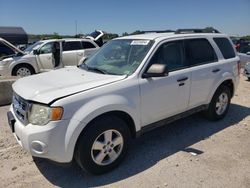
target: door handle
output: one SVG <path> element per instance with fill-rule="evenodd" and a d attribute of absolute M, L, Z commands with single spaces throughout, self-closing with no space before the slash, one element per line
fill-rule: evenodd
<path fill-rule="evenodd" d="M 185 77 L 178 79 L 177 82 L 182 82 L 188 80 L 188 77 Z"/>
<path fill-rule="evenodd" d="M 220 71 L 220 69 L 215 69 L 211 71 L 214 73 L 216 73 Z"/>
<path fill-rule="evenodd" d="M 78 53 L 79 56 L 82 56 L 84 54 L 82 53 Z"/>

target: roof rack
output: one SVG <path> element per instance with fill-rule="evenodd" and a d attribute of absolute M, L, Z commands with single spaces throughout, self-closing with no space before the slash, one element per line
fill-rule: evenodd
<path fill-rule="evenodd" d="M 176 32 L 173 30 L 150 30 L 148 31 L 141 31 L 142 34 L 149 33 L 163 33 Z"/>
<path fill-rule="evenodd" d="M 213 28 L 207 28 L 203 29 L 178 29 L 176 32 L 175 30 L 175 34 L 180 34 L 195 33 L 220 33 L 219 31 Z"/>

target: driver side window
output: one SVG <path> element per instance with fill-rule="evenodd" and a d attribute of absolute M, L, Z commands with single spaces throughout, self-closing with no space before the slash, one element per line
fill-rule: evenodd
<path fill-rule="evenodd" d="M 40 54 L 45 54 L 52 53 L 53 47 L 53 42 L 49 42 L 51 43 L 48 43 L 42 46 L 39 51 L 40 51 Z"/>
<path fill-rule="evenodd" d="M 168 69 L 168 71 L 172 71 L 181 69 L 185 67 L 186 67 L 184 59 L 184 47 L 183 42 L 182 40 L 178 40 L 180 41 L 167 42 L 163 44 L 159 47 L 151 60 L 151 63 L 149 64 L 166 64 Z"/>

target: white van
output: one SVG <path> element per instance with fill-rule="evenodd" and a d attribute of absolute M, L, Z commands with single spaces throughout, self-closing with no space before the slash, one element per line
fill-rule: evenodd
<path fill-rule="evenodd" d="M 55 68 L 52 52 L 54 43 L 58 43 L 60 46 L 60 50 L 61 58 L 60 63 L 57 67 L 59 68 L 72 65 L 77 65 L 79 61 L 83 58 L 88 56 L 99 48 L 99 47 L 96 43 L 89 39 L 52 39 L 50 40 L 45 40 L 39 41 L 29 47 L 23 52 L 19 50 L 18 53 L 9 57 L 7 55 L 0 63 L 0 75 L 5 76 L 11 76 L 9 75 L 17 76 L 21 76 L 21 77 L 30 75 L 41 72 L 47 71 Z"/>
<path fill-rule="evenodd" d="M 22 77 L 31 75 L 37 73 L 48 71 L 55 68 L 61 68 L 65 66 L 75 66 L 84 59 L 89 56 L 99 48 L 99 42 L 104 33 L 100 31 L 96 31 L 93 33 L 100 33 L 94 37 L 90 36 L 85 38 L 77 39 L 78 38 L 58 39 L 42 40 L 37 42 L 26 49 L 24 52 L 18 49 L 14 46 L 7 42 L 8 46 L 13 52 L 11 55 L 4 55 L 0 61 L 0 76 L 20 76 Z M 56 66 L 52 53 L 55 42 L 60 48 L 60 63 Z"/>

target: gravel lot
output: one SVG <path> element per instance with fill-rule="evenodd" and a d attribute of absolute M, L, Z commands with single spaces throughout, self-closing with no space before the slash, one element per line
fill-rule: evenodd
<path fill-rule="evenodd" d="M 218 122 L 211 122 L 203 118 L 198 114 L 192 116 L 173 123 L 146 134 L 138 139 L 133 140 L 128 154 L 125 160 L 118 168 L 111 172 L 100 176 L 93 176 L 85 173 L 74 164 L 66 166 L 60 166 L 44 159 L 33 158 L 18 145 L 7 124 L 6 112 L 8 111 L 9 106 L 0 107 L 0 187 L 52 187 L 56 186 L 61 187 L 94 187 L 98 186 L 111 187 L 220 187 L 250 187 L 250 83 L 242 76 L 236 96 L 233 99 L 229 112 L 225 119 Z"/>

